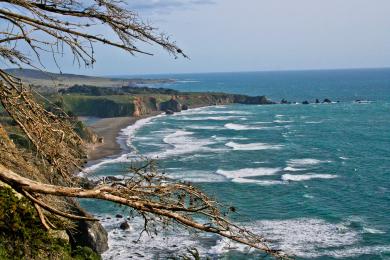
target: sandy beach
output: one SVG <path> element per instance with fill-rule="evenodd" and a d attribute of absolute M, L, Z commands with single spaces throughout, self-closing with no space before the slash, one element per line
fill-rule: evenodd
<path fill-rule="evenodd" d="M 99 137 L 103 137 L 104 142 L 100 144 L 88 144 L 88 158 L 89 162 L 99 160 L 111 156 L 120 154 L 122 151 L 120 146 L 117 141 L 117 138 L 121 130 L 141 119 L 157 115 L 161 113 L 160 111 L 153 113 L 140 117 L 123 117 L 105 118 L 99 119 L 95 122 L 89 125 L 93 130 Z"/>

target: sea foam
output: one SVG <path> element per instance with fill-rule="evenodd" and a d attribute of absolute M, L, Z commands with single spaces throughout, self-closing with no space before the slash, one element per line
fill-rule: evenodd
<path fill-rule="evenodd" d="M 223 175 L 227 178 L 231 179 L 238 178 L 252 177 L 263 176 L 268 176 L 273 175 L 280 171 L 282 169 L 280 168 L 267 168 L 261 167 L 259 168 L 245 168 L 237 170 L 220 170 L 222 169 L 217 170 L 217 174 Z"/>
<path fill-rule="evenodd" d="M 170 134 L 163 138 L 163 142 L 173 148 L 167 148 L 160 152 L 151 153 L 146 155 L 147 157 L 156 158 L 161 158 L 159 159 L 166 158 L 172 156 L 182 155 L 185 154 L 209 151 L 216 151 L 216 150 L 206 146 L 216 143 L 209 139 L 199 139 L 193 136 L 193 132 L 182 130 L 178 130 L 175 132 Z"/>
<path fill-rule="evenodd" d="M 226 125 L 225 123 L 225 128 L 232 130 L 240 131 L 247 130 L 263 130 L 275 128 L 277 127 L 268 127 L 252 125 L 247 125 L 231 123 L 227 123 Z"/>
<path fill-rule="evenodd" d="M 257 150 L 279 150 L 283 148 L 283 145 L 274 145 L 263 143 L 257 143 L 241 144 L 233 142 L 229 142 L 225 144 L 227 146 L 233 148 L 233 150 L 242 150 L 246 151 Z"/>
<path fill-rule="evenodd" d="M 283 174 L 281 178 L 284 181 L 305 181 L 313 179 L 333 179 L 338 177 L 337 175 L 327 174 L 318 174 L 310 173 L 308 174 L 297 175 L 289 174 Z"/>

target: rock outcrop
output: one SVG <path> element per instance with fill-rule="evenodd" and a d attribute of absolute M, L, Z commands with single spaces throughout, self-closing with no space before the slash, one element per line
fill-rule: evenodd
<path fill-rule="evenodd" d="M 238 95 L 234 95 L 234 98 L 233 103 L 246 104 L 258 104 L 262 105 L 271 104 L 275 104 L 275 103 L 269 100 L 268 100 L 266 96 L 257 96 L 251 97 L 253 96 Z"/>
<path fill-rule="evenodd" d="M 169 110 L 173 112 L 181 112 L 182 110 L 182 106 L 179 101 L 174 98 L 172 98 L 168 101 L 167 101 L 160 103 L 160 110 L 168 112 L 167 111 Z"/>
<path fill-rule="evenodd" d="M 94 251 L 100 254 L 108 250 L 108 233 L 98 221 L 94 222 L 81 220 L 76 222 L 77 226 L 74 230 L 68 232 L 70 240 L 72 246 L 86 246 L 90 248 Z M 87 213 L 78 205 L 74 205 L 74 210 L 78 212 L 76 213 L 81 216 L 87 216 L 92 217 Z"/>
<path fill-rule="evenodd" d="M 127 230 L 130 229 L 130 226 L 127 221 L 125 221 L 121 223 L 119 228 L 123 230 Z"/>

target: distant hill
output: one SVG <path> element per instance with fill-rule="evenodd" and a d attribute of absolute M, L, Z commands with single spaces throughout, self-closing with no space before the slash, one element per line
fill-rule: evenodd
<path fill-rule="evenodd" d="M 75 78 L 77 79 L 82 78 L 87 79 L 98 78 L 100 77 L 92 77 L 83 75 L 69 74 L 63 73 L 65 74 L 60 74 L 42 71 L 38 70 L 30 69 L 23 69 L 15 68 L 13 69 L 7 69 L 5 70 L 6 72 L 18 77 L 39 79 L 48 80 L 50 80 L 60 78 L 71 78 L 71 79 Z"/>
<path fill-rule="evenodd" d="M 60 89 L 64 89 L 71 87 L 75 85 L 87 85 L 99 87 L 114 87 L 131 86 L 135 86 L 139 84 L 145 84 L 162 83 L 171 82 L 174 80 L 168 79 L 126 79 L 116 78 L 102 77 L 90 76 L 71 74 L 61 74 L 53 73 L 30 69 L 6 69 L 5 71 L 10 74 L 16 77 L 21 78 L 24 82 L 33 86 L 41 91 L 48 92 L 56 92 Z"/>

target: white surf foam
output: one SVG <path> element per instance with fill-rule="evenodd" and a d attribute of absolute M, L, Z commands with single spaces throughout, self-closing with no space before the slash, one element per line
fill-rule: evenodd
<path fill-rule="evenodd" d="M 330 256 L 336 258 L 356 258 L 363 255 L 369 255 L 371 254 L 380 255 L 383 253 L 389 253 L 390 251 L 390 245 L 386 245 L 382 246 L 370 246 L 354 247 L 350 247 L 346 249 L 332 250 L 327 251 L 322 253 L 315 254 L 311 254 L 315 257 L 319 257 L 323 255 Z M 366 259 L 388 259 L 386 258 L 376 258 L 372 257 L 374 258 L 363 258 Z"/>
<path fill-rule="evenodd" d="M 277 123 L 291 123 L 295 121 L 291 120 L 275 120 L 272 122 Z"/>
<path fill-rule="evenodd" d="M 280 171 L 282 169 L 280 168 L 267 168 L 261 167 L 259 168 L 245 168 L 237 170 L 226 170 L 218 169 L 216 173 L 224 176 L 229 179 L 240 178 L 250 177 L 263 176 L 268 176 L 273 175 Z"/>
<path fill-rule="evenodd" d="M 229 110 L 224 111 L 218 110 L 211 110 L 205 109 L 199 108 L 201 109 L 192 109 L 184 111 L 182 111 L 182 113 L 176 115 L 184 114 L 182 115 L 249 115 L 253 113 L 247 111 Z"/>
<path fill-rule="evenodd" d="M 202 130 L 222 130 L 225 129 L 219 126 L 210 126 L 204 125 L 206 126 L 197 125 L 193 125 L 195 126 L 188 126 L 187 129 Z"/>
<path fill-rule="evenodd" d="M 281 178 L 284 181 L 305 181 L 313 179 L 333 179 L 338 177 L 337 175 L 327 174 L 320 174 L 308 173 L 310 174 L 299 175 L 287 174 L 283 174 Z"/>
<path fill-rule="evenodd" d="M 277 185 L 286 184 L 286 182 L 277 180 L 258 180 L 243 178 L 234 178 L 233 180 L 232 178 L 232 182 L 247 184 L 254 184 L 258 185 L 265 186 Z"/>
<path fill-rule="evenodd" d="M 101 167 L 105 165 L 110 164 L 124 162 L 128 162 L 135 159 L 136 155 L 136 149 L 132 146 L 131 141 L 134 137 L 135 133 L 141 128 L 155 119 L 166 115 L 161 114 L 153 117 L 144 118 L 137 121 L 133 124 L 121 130 L 119 135 L 117 138 L 117 142 L 122 146 L 120 147 L 126 146 L 126 148 L 131 148 L 132 152 L 122 154 L 115 158 L 110 158 L 100 161 L 95 164 L 88 167 L 82 170 L 79 174 L 81 176 L 92 173 Z"/>
<path fill-rule="evenodd" d="M 288 167 L 297 168 L 301 167 L 317 165 L 323 163 L 328 163 L 332 161 L 319 160 L 317 159 L 308 158 L 304 158 L 306 159 L 290 159 L 287 163 Z"/>
<path fill-rule="evenodd" d="M 271 220 L 257 221 L 250 225 L 250 229 L 256 233 L 263 234 L 271 243 L 273 245 L 289 254 L 304 257 L 314 253 L 321 254 L 318 250 L 335 247 L 346 246 L 352 245 L 358 242 L 360 238 L 359 233 L 341 223 L 333 224 L 320 219 L 300 218 L 299 219 L 283 220 Z"/>
<path fill-rule="evenodd" d="M 249 140 L 249 138 L 243 137 L 227 137 L 217 136 L 215 135 L 211 137 L 213 138 L 213 139 L 219 142 L 224 142 L 230 140 Z"/>
<path fill-rule="evenodd" d="M 197 116 L 193 117 L 185 116 L 179 116 L 174 119 L 180 120 L 191 121 L 206 121 L 210 120 L 217 121 L 226 121 L 230 120 L 239 119 L 242 117 L 238 116 L 210 116 L 202 117 Z"/>
<path fill-rule="evenodd" d="M 288 166 L 289 167 L 286 167 L 282 170 L 287 171 L 289 171 L 294 172 L 306 170 L 303 168 L 296 168 Z"/>
<path fill-rule="evenodd" d="M 155 158 L 160 158 L 160 159 L 184 154 L 193 153 L 197 153 L 207 151 L 213 151 L 215 150 L 207 146 L 216 143 L 208 139 L 199 139 L 194 137 L 192 132 L 180 130 L 170 134 L 163 138 L 163 142 L 174 148 L 165 149 L 164 151 L 147 154 L 146 157 Z"/>
<path fill-rule="evenodd" d="M 259 121 L 255 122 L 252 123 L 256 124 L 272 124 L 275 122 L 263 121 Z"/>
<path fill-rule="evenodd" d="M 244 150 L 248 151 L 253 150 L 279 150 L 283 148 L 283 145 L 274 145 L 263 143 L 259 143 L 241 144 L 233 142 L 229 142 L 225 144 L 227 146 L 233 148 L 233 150 Z"/>
<path fill-rule="evenodd" d="M 390 252 L 390 245 L 358 246 L 362 239 L 361 233 L 343 222 L 333 223 L 321 219 L 311 218 L 297 218 L 282 220 L 262 220 L 249 223 L 241 223 L 240 226 L 244 226 L 249 230 L 266 238 L 271 248 L 282 250 L 292 256 L 306 258 L 315 258 L 327 256 L 336 258 L 355 257 L 370 254 L 378 255 L 382 252 Z M 239 251 L 244 253 L 253 252 L 251 248 L 241 244 L 207 234 L 193 234 L 180 227 L 171 228 L 166 231 L 160 231 L 158 235 L 149 236 L 144 232 L 137 243 L 139 236 L 143 228 L 143 222 L 141 218 L 137 217 L 129 221 L 131 228 L 125 231 L 119 229 L 119 225 L 125 220 L 105 217 L 101 221 L 109 235 L 109 250 L 103 253 L 103 259 L 160 259 L 165 259 L 170 255 L 176 256 L 185 252 L 187 248 L 196 247 L 201 257 L 221 255 L 231 250 Z"/>
<path fill-rule="evenodd" d="M 108 239 L 109 249 L 101 255 L 104 260 L 147 259 L 168 259 L 175 256 L 184 254 L 187 252 L 187 248 L 197 248 L 202 256 L 206 253 L 201 244 L 201 240 L 197 239 L 196 235 L 189 232 L 182 228 L 178 228 L 175 230 L 170 229 L 165 231 L 160 228 L 159 229 L 158 235 L 150 233 L 150 237 L 146 231 L 140 236 L 144 224 L 142 219 L 138 217 L 132 219 L 128 222 L 131 228 L 128 230 L 123 230 L 119 229 L 120 224 L 124 222 L 124 218 L 118 219 L 111 217 L 111 219 L 103 218 L 101 222 L 108 232 Z"/>
<path fill-rule="evenodd" d="M 312 199 L 315 197 L 312 195 L 308 194 L 304 194 L 303 197 L 308 199 Z"/>
<path fill-rule="evenodd" d="M 222 176 L 208 171 L 193 170 L 185 171 L 181 170 L 183 171 L 167 171 L 167 176 L 171 178 L 189 182 L 198 183 L 207 183 L 224 182 L 225 180 L 226 179 Z"/>
<path fill-rule="evenodd" d="M 125 162 L 128 162 L 134 160 L 136 155 L 132 152 L 130 153 L 123 154 L 116 158 L 108 159 L 101 161 L 86 168 L 81 171 L 78 175 L 80 176 L 84 176 L 92 173 L 103 166 L 110 164 Z"/>
<path fill-rule="evenodd" d="M 149 123 L 153 120 L 157 118 L 165 116 L 161 114 L 153 117 L 150 117 L 138 120 L 133 124 L 121 130 L 120 134 L 117 139 L 119 142 L 124 139 L 126 140 L 126 144 L 130 147 L 132 146 L 131 144 L 131 140 L 134 136 L 137 131 L 145 125 Z"/>
<path fill-rule="evenodd" d="M 385 234 L 385 232 L 378 229 L 367 227 L 363 227 L 363 231 L 366 233 L 375 234 Z"/>
<path fill-rule="evenodd" d="M 225 128 L 232 130 L 240 131 L 247 130 L 263 130 L 275 128 L 276 127 L 266 127 L 262 126 L 248 125 L 239 124 L 231 123 L 227 123 L 226 125 L 225 123 Z"/>

